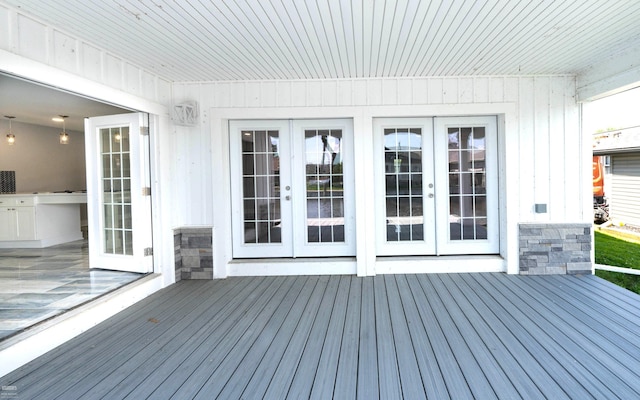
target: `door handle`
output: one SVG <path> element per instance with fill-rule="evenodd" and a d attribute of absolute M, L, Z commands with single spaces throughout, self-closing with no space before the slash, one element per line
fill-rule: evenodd
<path fill-rule="evenodd" d="M 289 201 L 291 198 L 291 196 L 290 195 L 286 195 L 285 198 L 285 200 Z"/>
<path fill-rule="evenodd" d="M 434 196 L 434 194 L 433 193 L 429 193 L 428 196 L 429 198 L 433 198 Z"/>

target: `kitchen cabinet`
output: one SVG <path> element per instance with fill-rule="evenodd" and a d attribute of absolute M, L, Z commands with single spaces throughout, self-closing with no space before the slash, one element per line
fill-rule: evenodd
<path fill-rule="evenodd" d="M 80 219 L 80 203 L 86 203 L 86 195 L 82 193 L 75 194 L 59 193 L 48 193 L 46 194 L 22 195 L 0 195 L 0 248 L 40 248 L 82 239 Z"/>
<path fill-rule="evenodd" d="M 31 206 L 8 206 L 0 208 L 0 240 L 32 240 L 36 239 L 35 219 L 35 207 Z"/>

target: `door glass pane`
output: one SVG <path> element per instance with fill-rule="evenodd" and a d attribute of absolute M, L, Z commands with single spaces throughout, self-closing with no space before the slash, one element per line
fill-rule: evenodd
<path fill-rule="evenodd" d="M 281 243 L 280 187 L 279 178 L 280 170 L 279 147 L 279 132 L 268 130 L 245 130 L 241 131 L 242 139 L 242 180 L 244 243 Z"/>
<path fill-rule="evenodd" d="M 100 129 L 101 157 L 101 165 L 103 185 L 103 213 L 104 225 L 103 234 L 104 238 L 103 251 L 108 254 L 133 255 L 133 244 L 130 183 L 129 127 L 116 127 Z"/>
<path fill-rule="evenodd" d="M 424 222 L 423 213 L 422 180 L 422 130 L 418 128 L 385 128 L 384 133 L 386 216 L 387 228 L 386 240 L 390 242 L 403 241 L 420 241 L 424 239 L 423 226 Z"/>
<path fill-rule="evenodd" d="M 449 240 L 470 240 L 487 239 L 486 181 L 485 150 L 486 146 L 485 127 L 457 127 L 448 129 L 449 195 Z"/>
<path fill-rule="evenodd" d="M 307 243 L 327 243 L 344 242 L 344 202 L 343 169 L 342 130 L 338 129 L 330 130 L 305 130 L 305 168 L 307 228 Z"/>

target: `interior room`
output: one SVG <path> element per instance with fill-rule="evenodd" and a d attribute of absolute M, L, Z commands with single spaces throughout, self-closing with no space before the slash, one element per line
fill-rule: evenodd
<path fill-rule="evenodd" d="M 139 278 L 140 274 L 91 268 L 88 253 L 88 228 L 84 121 L 86 117 L 121 114 L 132 111 L 0 73 L 0 134 L 0 268 L 0 341 L 133 281 Z"/>

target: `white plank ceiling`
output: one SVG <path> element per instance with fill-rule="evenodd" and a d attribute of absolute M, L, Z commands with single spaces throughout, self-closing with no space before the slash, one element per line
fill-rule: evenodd
<path fill-rule="evenodd" d="M 2 0 L 26 15 L 47 23 L 171 81 L 195 81 L 425 76 L 539 74 L 578 74 L 601 62 L 638 47 L 640 42 L 640 1 L 608 0 L 454 0 L 436 1 L 402 0 L 53 0 Z"/>

